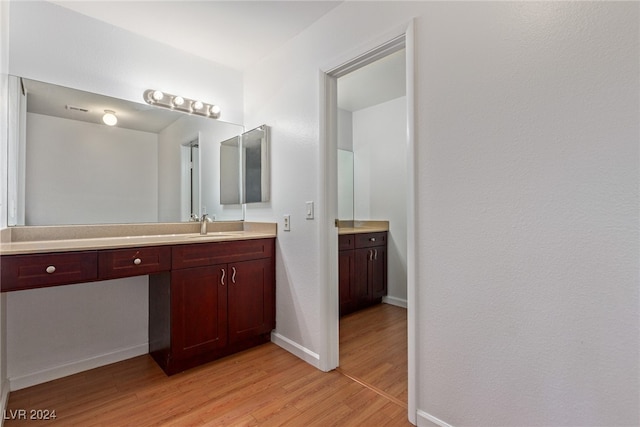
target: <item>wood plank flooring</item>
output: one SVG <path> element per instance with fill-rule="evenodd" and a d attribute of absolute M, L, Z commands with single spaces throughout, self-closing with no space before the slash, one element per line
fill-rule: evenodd
<path fill-rule="evenodd" d="M 4 425 L 8 427 L 23 426 L 220 426 L 409 426 L 406 408 L 397 401 L 404 394 L 395 390 L 403 386 L 387 386 L 387 380 L 367 386 L 338 371 L 321 372 L 273 344 L 269 343 L 170 377 L 166 376 L 148 355 L 138 357 L 11 393 Z M 28 418 L 32 410 L 56 410 L 56 420 L 10 419 L 24 409 Z M 348 370 L 350 354 L 357 355 L 358 351 L 351 349 L 341 357 L 342 370 Z M 385 366 L 376 370 L 373 380 L 381 378 L 380 372 L 395 371 Z M 390 320 L 394 317 L 384 313 Z M 349 341 L 347 349 L 353 344 Z"/>
<path fill-rule="evenodd" d="M 407 326 L 407 311 L 403 308 L 387 304 L 379 304 L 345 316 L 340 319 L 340 350 L 339 371 L 352 378 L 365 384 L 406 408 L 408 400 Z"/>

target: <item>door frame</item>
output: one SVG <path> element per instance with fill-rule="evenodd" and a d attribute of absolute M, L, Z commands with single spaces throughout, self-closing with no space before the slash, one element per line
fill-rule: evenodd
<path fill-rule="evenodd" d="M 414 51 L 414 26 L 412 21 L 399 28 L 389 32 L 348 57 L 320 70 L 320 126 L 319 133 L 321 145 L 319 149 L 319 200 L 321 208 L 319 230 L 319 281 L 322 285 L 320 293 L 320 313 L 322 328 L 322 349 L 319 355 L 319 368 L 324 371 L 335 369 L 339 364 L 339 302 L 338 279 L 338 230 L 335 223 L 337 213 L 337 78 L 370 63 L 404 47 L 406 52 L 407 162 L 407 314 L 408 354 L 408 420 L 416 425 L 417 393 L 417 354 L 416 350 L 417 324 L 416 304 L 417 300 L 417 254 L 415 237 L 417 229 L 416 218 L 416 170 L 417 148 L 415 142 Z"/>

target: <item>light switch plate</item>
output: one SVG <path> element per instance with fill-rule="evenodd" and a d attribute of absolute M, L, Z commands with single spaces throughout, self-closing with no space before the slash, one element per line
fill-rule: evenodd
<path fill-rule="evenodd" d="M 314 202 L 312 201 L 307 201 L 306 204 L 306 218 L 307 220 L 311 220 L 314 219 Z"/>
<path fill-rule="evenodd" d="M 283 226 L 284 231 L 290 231 L 290 215 L 288 214 L 286 215 L 284 215 L 284 228 Z"/>

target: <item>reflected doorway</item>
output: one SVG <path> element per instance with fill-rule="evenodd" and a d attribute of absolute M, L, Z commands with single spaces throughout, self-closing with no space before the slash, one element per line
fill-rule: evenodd
<path fill-rule="evenodd" d="M 182 145 L 182 191 L 183 195 L 182 199 L 183 207 L 182 211 L 183 221 L 187 220 L 198 221 L 201 214 L 201 196 L 200 181 L 201 177 L 200 170 L 200 161 L 199 138 Z"/>

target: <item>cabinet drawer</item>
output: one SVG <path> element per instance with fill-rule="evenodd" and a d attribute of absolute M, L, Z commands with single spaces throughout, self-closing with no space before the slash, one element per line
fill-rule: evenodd
<path fill-rule="evenodd" d="M 275 239 L 262 239 L 235 241 L 207 243 L 183 245 L 175 245 L 172 249 L 172 269 L 178 269 L 241 261 L 272 257 L 275 251 Z"/>
<path fill-rule="evenodd" d="M 116 278 L 150 274 L 158 272 L 171 270 L 171 248 L 168 246 L 160 246 L 158 247 L 150 247 L 110 250 L 104 250 L 99 253 L 98 263 L 99 279 L 111 279 Z"/>
<path fill-rule="evenodd" d="M 383 246 L 387 244 L 387 232 L 381 232 L 377 233 L 355 234 L 355 248 L 363 248 L 377 246 Z"/>
<path fill-rule="evenodd" d="M 339 244 L 339 250 L 345 250 L 354 249 L 355 247 L 355 235 L 353 234 L 350 234 L 346 235 L 340 235 L 338 236 Z"/>
<path fill-rule="evenodd" d="M 97 251 L 86 251 L 84 252 L 76 252 L 30 255 L 23 255 L 3 256 L 0 261 L 1 267 L 1 291 L 8 291 L 37 288 L 50 286 L 92 281 L 97 279 Z"/>

